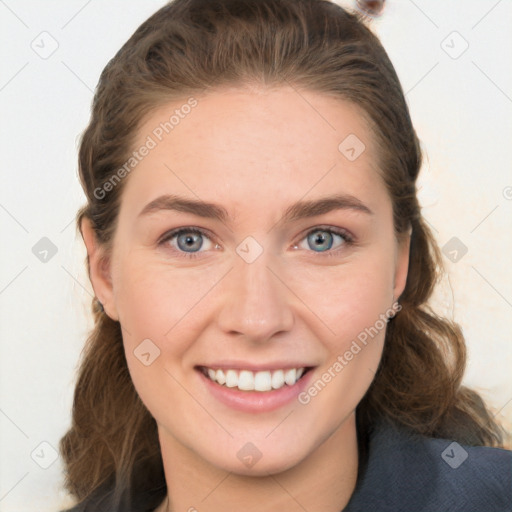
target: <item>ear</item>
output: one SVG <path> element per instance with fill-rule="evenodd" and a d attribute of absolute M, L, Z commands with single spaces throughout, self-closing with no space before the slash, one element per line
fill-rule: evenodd
<path fill-rule="evenodd" d="M 409 262 L 410 250 L 411 232 L 405 234 L 397 241 L 397 250 L 395 260 L 395 270 L 393 294 L 394 294 L 394 301 L 398 300 L 398 299 L 403 292 L 405 288 L 407 280 Z"/>
<path fill-rule="evenodd" d="M 112 319 L 117 321 L 119 319 L 115 305 L 110 269 L 110 259 L 105 253 L 104 249 L 98 242 L 90 220 L 84 216 L 81 222 L 81 232 L 87 250 L 89 265 L 89 277 L 97 298 L 101 303 L 106 314 Z"/>

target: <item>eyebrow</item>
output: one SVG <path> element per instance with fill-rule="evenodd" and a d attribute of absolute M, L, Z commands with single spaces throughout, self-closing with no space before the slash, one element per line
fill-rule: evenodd
<path fill-rule="evenodd" d="M 324 214 L 336 210 L 351 210 L 373 215 L 373 211 L 356 197 L 348 194 L 336 194 L 315 200 L 303 201 L 299 201 L 291 205 L 285 210 L 281 223 L 291 222 Z M 217 204 L 175 195 L 162 195 L 153 200 L 142 209 L 138 216 L 141 217 L 158 211 L 167 210 L 189 213 L 201 217 L 214 219 L 224 222 L 230 219 L 229 214 L 225 208 Z"/>

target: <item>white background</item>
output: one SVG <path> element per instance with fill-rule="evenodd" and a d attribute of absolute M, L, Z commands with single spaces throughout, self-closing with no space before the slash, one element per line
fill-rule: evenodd
<path fill-rule="evenodd" d="M 1 341 L 0 374 L 0 512 L 57 511 L 68 503 L 61 489 L 62 466 L 59 458 L 45 470 L 39 466 L 52 462 L 52 452 L 69 426 L 76 366 L 91 322 L 89 315 L 91 289 L 84 266 L 85 250 L 74 225 L 74 215 L 85 200 L 77 179 L 77 140 L 88 121 L 90 103 L 101 69 L 141 23 L 165 2 L 160 1 L 94 0 L 26 1 L 0 0 L 0 47 L 1 163 L 0 216 L 2 243 L 0 274 Z M 456 264 L 445 257 L 449 277 L 437 296 L 437 304 L 462 325 L 469 348 L 469 362 L 464 382 L 482 392 L 499 418 L 512 430 L 512 353 L 511 332 L 512 292 L 510 267 L 512 220 L 512 87 L 510 29 L 512 25 L 512 4 L 507 0 L 388 0 L 383 16 L 372 23 L 397 69 L 426 158 L 421 177 L 421 203 L 441 247 L 456 236 L 469 250 Z M 58 252 L 44 264 L 31 251 L 42 237 L 49 237 Z M 30 46 L 50 49 L 54 39 L 59 45 L 54 53 L 44 60 Z M 353 2 L 343 1 L 342 5 L 351 7 Z"/>

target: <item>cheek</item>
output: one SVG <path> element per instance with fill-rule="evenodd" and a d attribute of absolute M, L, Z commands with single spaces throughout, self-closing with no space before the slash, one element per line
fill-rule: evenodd
<path fill-rule="evenodd" d="M 115 277 L 114 285 L 116 305 L 118 310 L 121 322 L 127 331 L 144 329 L 153 330 L 161 315 L 162 310 L 165 306 L 166 296 L 164 283 L 157 279 L 157 273 L 153 265 L 147 264 L 143 260 L 131 259 L 122 262 Z"/>
<path fill-rule="evenodd" d="M 119 266 L 115 278 L 115 300 L 123 330 L 123 337 L 128 348 L 134 349 L 143 340 L 149 337 L 163 351 L 179 354 L 185 351 L 199 333 L 194 330 L 202 329 L 198 318 L 205 318 L 212 298 L 210 294 L 221 279 L 225 270 L 218 268 L 209 270 L 204 268 L 183 268 L 173 267 L 167 262 L 157 261 L 142 254 L 138 257 L 133 253 L 123 260 Z"/>
<path fill-rule="evenodd" d="M 341 349 L 365 329 L 374 325 L 392 304 L 393 294 L 393 257 L 385 254 L 382 258 L 375 254 L 365 255 L 345 265 L 318 268 L 308 274 L 298 268 L 293 274 L 292 288 L 311 312 L 319 329 L 317 336 L 330 346 L 332 351 Z"/>
<path fill-rule="evenodd" d="M 167 409 L 166 401 L 169 395 L 174 396 L 177 403 L 182 392 L 177 382 L 183 381 L 179 363 L 189 347 L 194 337 L 187 321 L 194 306 L 199 300 L 198 295 L 204 294 L 199 286 L 191 286 L 183 271 L 170 271 L 168 266 L 133 252 L 121 262 L 114 277 L 116 305 L 122 327 L 123 342 L 128 368 L 137 393 L 152 415 L 158 417 Z M 162 389 L 166 389 L 169 393 L 162 396 Z"/>
<path fill-rule="evenodd" d="M 339 423 L 340 417 L 354 409 L 367 391 L 376 374 L 382 355 L 388 317 L 391 313 L 389 309 L 392 303 L 392 282 L 391 261 L 365 266 L 365 272 L 356 272 L 354 267 L 322 290 L 316 286 L 309 289 L 311 300 L 318 295 L 317 311 L 322 311 L 322 323 L 328 325 L 331 331 L 328 335 L 317 333 L 329 355 L 319 371 L 318 378 L 302 396 L 303 404 L 311 404 L 315 411 L 331 411 L 327 414 L 322 414 L 322 419 L 329 428 Z M 333 409 L 332 403 L 344 405 Z"/>

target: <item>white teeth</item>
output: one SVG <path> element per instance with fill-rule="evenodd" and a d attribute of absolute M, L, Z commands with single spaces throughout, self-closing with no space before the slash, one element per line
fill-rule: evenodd
<path fill-rule="evenodd" d="M 257 391 L 270 391 L 272 388 L 271 379 L 271 375 L 270 371 L 260 371 L 255 374 L 254 381 L 254 389 Z"/>
<path fill-rule="evenodd" d="M 288 369 L 284 375 L 285 383 L 288 385 L 293 385 L 296 381 L 296 369 L 290 369 L 289 371 Z"/>
<path fill-rule="evenodd" d="M 210 378 L 213 380 L 216 380 L 219 384 L 223 385 L 226 381 L 226 377 L 224 372 L 222 372 L 224 371 L 220 369 L 216 371 L 215 374 L 214 378 Z"/>
<path fill-rule="evenodd" d="M 245 371 L 240 371 L 240 373 L 238 377 L 238 388 L 241 390 L 254 390 L 254 376 L 252 372 L 243 370 Z"/>
<path fill-rule="evenodd" d="M 227 370 L 226 375 L 226 381 L 225 385 L 228 387 L 237 387 L 238 385 L 238 375 L 236 371 L 234 370 Z"/>
<path fill-rule="evenodd" d="M 280 389 L 285 385 L 292 386 L 298 381 L 305 372 L 305 368 L 294 368 L 285 370 L 263 371 L 254 372 L 246 370 L 237 371 L 233 369 L 225 370 L 206 368 L 206 375 L 213 381 L 231 388 L 237 388 L 244 391 L 258 391 L 262 392 Z"/>
<path fill-rule="evenodd" d="M 283 370 L 278 370 L 272 373 L 271 384 L 273 389 L 278 389 L 282 387 L 283 387 L 284 383 L 285 383 L 284 374 Z"/>

